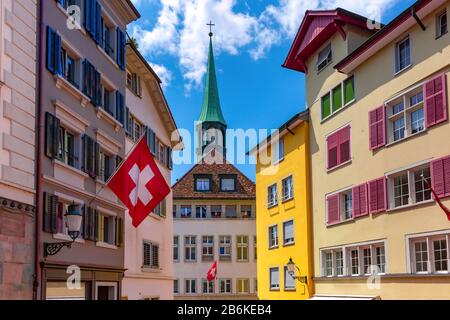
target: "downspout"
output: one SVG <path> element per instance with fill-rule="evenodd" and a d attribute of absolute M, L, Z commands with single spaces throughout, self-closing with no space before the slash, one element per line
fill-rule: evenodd
<path fill-rule="evenodd" d="M 41 137 L 42 133 L 41 130 L 43 127 L 41 124 L 43 118 L 42 115 L 42 91 L 43 69 L 43 29 L 43 19 L 44 15 L 43 0 L 38 0 L 38 15 L 37 28 L 38 32 L 37 37 L 37 65 L 38 79 L 36 87 L 37 89 L 36 124 L 36 139 L 35 146 L 36 144 L 35 153 L 36 163 L 35 167 L 36 173 L 36 179 L 35 183 L 36 187 L 35 204 L 36 210 L 35 217 L 35 267 L 33 289 L 33 300 L 38 300 L 38 290 L 40 286 L 40 280 L 41 270 L 40 266 L 41 244 L 42 205 L 42 199 L 41 195 L 42 191 L 41 181 L 42 171 L 42 154 L 41 150 L 42 148 Z"/>
<path fill-rule="evenodd" d="M 418 16 L 416 11 L 416 7 L 415 6 L 411 9 L 411 13 L 414 18 L 423 31 L 427 30 L 426 29 L 426 27 L 423 23 Z"/>

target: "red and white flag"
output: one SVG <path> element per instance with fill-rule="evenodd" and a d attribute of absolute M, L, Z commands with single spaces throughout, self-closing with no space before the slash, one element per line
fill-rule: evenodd
<path fill-rule="evenodd" d="M 433 195 L 434 199 L 442 210 L 443 210 L 446 215 L 448 220 L 450 221 L 450 209 L 445 206 L 442 201 L 442 200 L 433 188 L 428 180 L 424 178 L 423 174 L 422 176 L 423 181 L 424 180 L 428 187 L 431 191 Z"/>
<path fill-rule="evenodd" d="M 217 262 L 214 262 L 214 263 L 207 273 L 207 280 L 210 282 L 214 281 L 217 277 Z"/>
<path fill-rule="evenodd" d="M 129 213 L 132 218 L 132 225 L 137 228 L 150 213 L 154 210 L 157 205 L 161 203 L 170 192 L 170 188 L 160 171 L 149 149 L 144 135 L 135 147 L 115 173 L 110 179 L 107 185 L 123 203 L 129 209 Z"/>

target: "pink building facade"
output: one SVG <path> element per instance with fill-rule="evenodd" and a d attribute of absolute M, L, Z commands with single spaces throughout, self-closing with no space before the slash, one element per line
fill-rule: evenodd
<path fill-rule="evenodd" d="M 123 286 L 122 298 L 130 300 L 173 300 L 173 266 L 172 253 L 173 239 L 172 194 L 170 194 L 148 217 L 138 228 L 134 228 L 128 214 L 125 215 L 125 276 L 122 282 Z M 130 151 L 141 136 L 145 134 L 151 150 L 166 181 L 170 186 L 172 165 L 171 158 L 172 150 L 180 139 L 176 132 L 176 126 L 160 85 L 161 81 L 139 52 L 132 45 L 127 45 L 127 72 L 126 109 L 126 153 Z"/>

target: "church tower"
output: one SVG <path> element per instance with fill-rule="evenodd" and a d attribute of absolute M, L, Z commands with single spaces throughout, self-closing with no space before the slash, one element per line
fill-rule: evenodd
<path fill-rule="evenodd" d="M 197 150 L 197 159 L 201 160 L 208 154 L 213 151 L 218 152 L 225 158 L 226 154 L 226 133 L 227 125 L 222 113 L 218 89 L 215 66 L 212 40 L 213 34 L 211 30 L 209 34 L 210 39 L 209 48 L 207 72 L 204 95 L 201 113 L 197 123 L 197 146 L 199 146 Z M 213 27 L 212 22 L 208 26 Z"/>

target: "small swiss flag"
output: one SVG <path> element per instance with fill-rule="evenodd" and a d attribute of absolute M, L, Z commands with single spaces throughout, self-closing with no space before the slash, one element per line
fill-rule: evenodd
<path fill-rule="evenodd" d="M 214 281 L 217 277 L 217 262 L 214 262 L 214 263 L 207 273 L 207 280 L 210 282 Z"/>
<path fill-rule="evenodd" d="M 137 228 L 150 213 L 154 210 L 157 205 L 161 203 L 170 192 L 170 188 L 160 171 L 149 149 L 144 135 L 116 172 L 110 179 L 107 185 L 125 205 L 129 209 L 129 213 L 132 218 L 132 225 Z"/>

